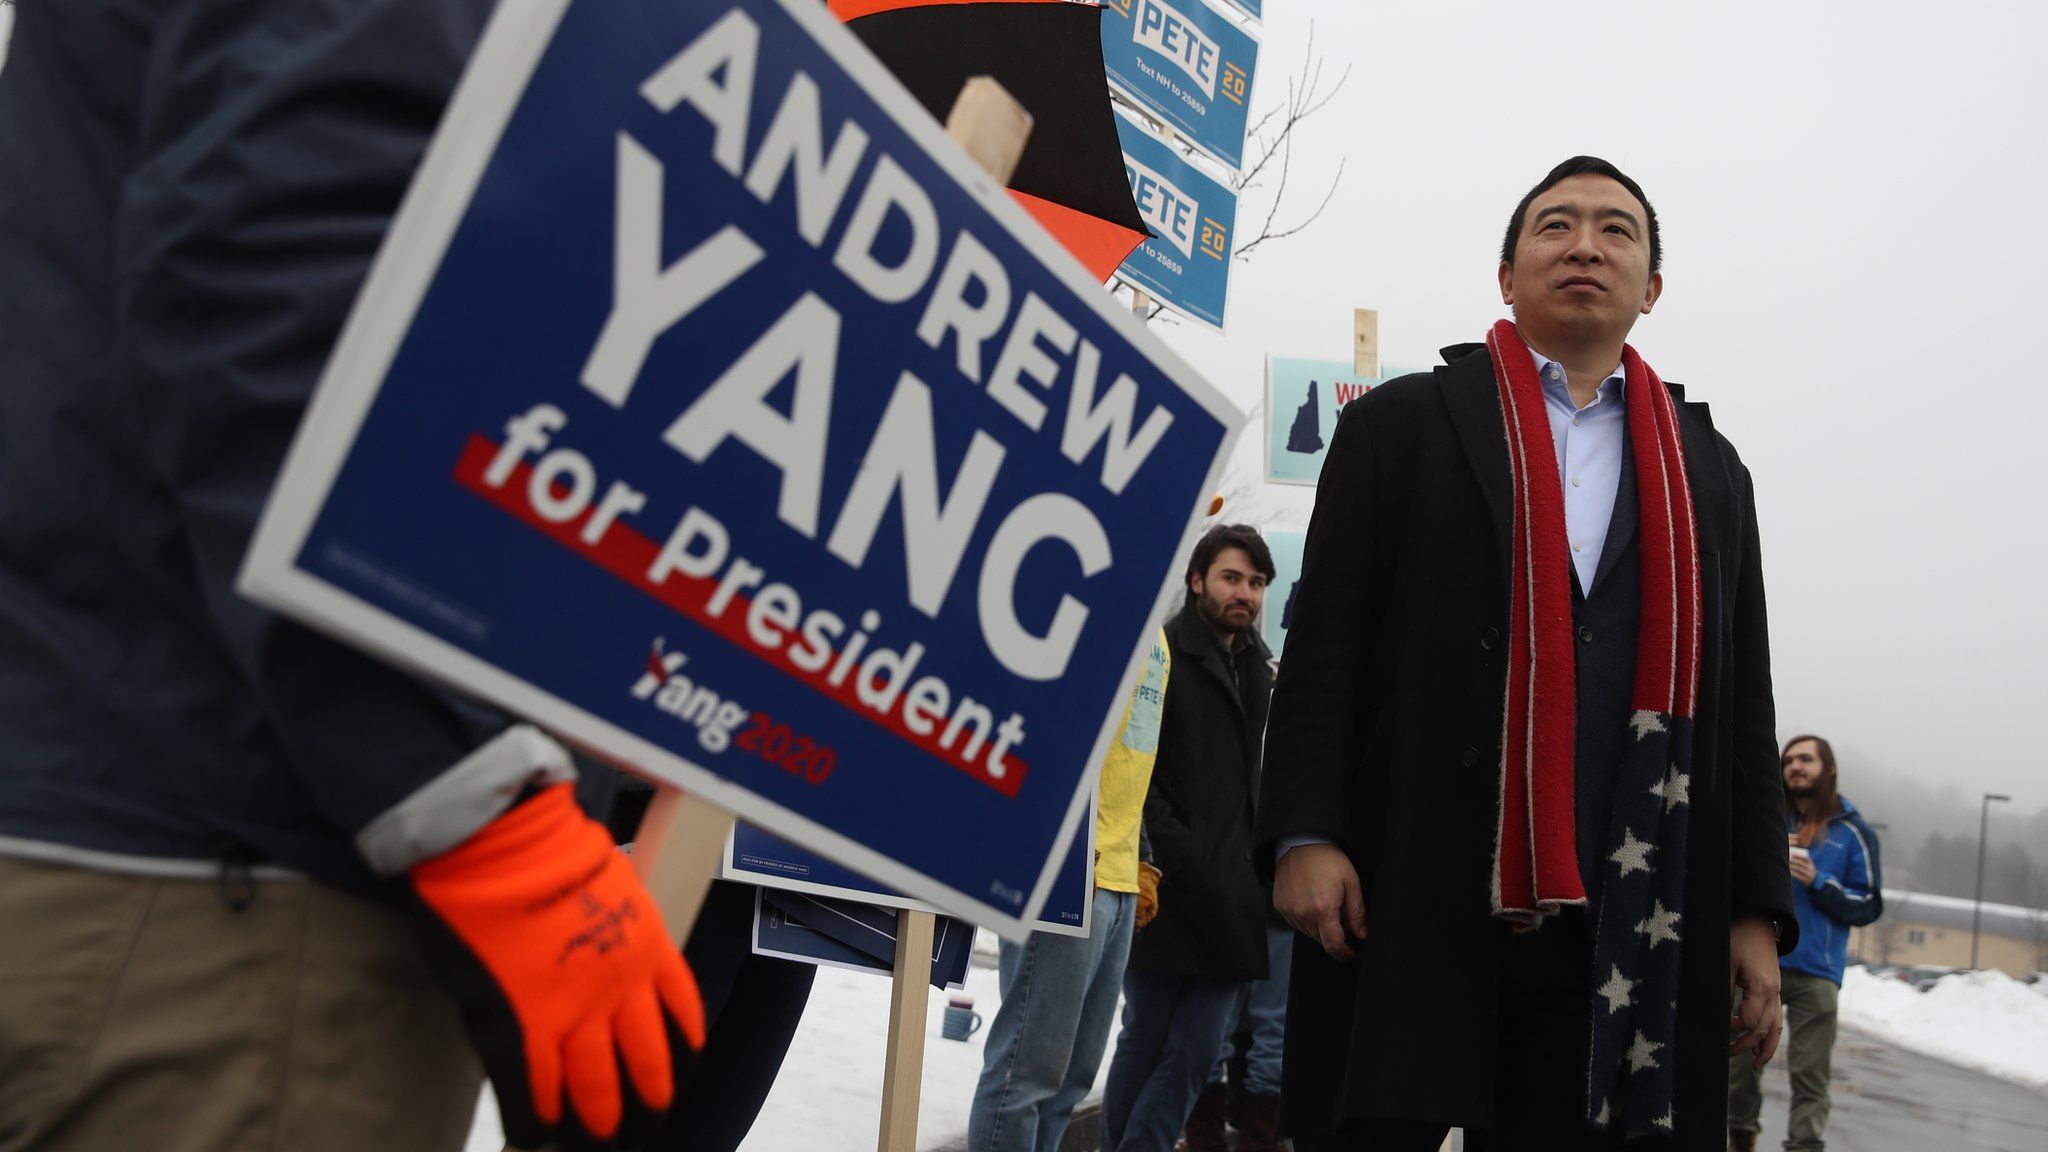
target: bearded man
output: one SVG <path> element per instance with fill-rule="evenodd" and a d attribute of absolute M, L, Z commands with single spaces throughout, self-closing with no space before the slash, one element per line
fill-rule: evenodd
<path fill-rule="evenodd" d="M 1512 211 L 1497 268 L 1502 302 L 1514 311 L 1479 344 L 1446 349 L 1447 367 L 1390 382 L 1344 408 L 1320 479 L 1269 736 L 1256 851 L 1275 866 L 1275 906 L 1297 927 L 1282 1092 L 1283 1126 L 1303 1149 L 1435 1149 L 1450 1126 L 1466 1129 L 1466 1148 L 1604 1149 L 1631 1137 L 1706 1151 L 1722 1144 L 1730 1047 L 1761 1065 L 1779 1038 L 1779 952 L 1797 941 L 1785 856 L 1762 573 L 1750 476 L 1703 406 L 1662 382 L 1625 339 L 1663 290 L 1658 220 L 1637 183 L 1603 160 L 1578 156 L 1550 171 Z"/>
<path fill-rule="evenodd" d="M 1196 544 L 1186 574 L 1187 593 L 1183 608 L 1165 627 L 1171 662 L 1156 760 L 1144 807 L 1144 824 L 1159 873 L 1158 914 L 1135 938 L 1124 977 L 1122 1026 L 1105 1088 L 1102 1117 L 1104 1152 L 1170 1152 L 1206 1081 L 1235 1014 L 1241 990 L 1267 973 L 1265 893 L 1252 861 L 1252 804 L 1258 788 L 1260 745 L 1272 684 L 1268 651 L 1253 626 L 1275 570 L 1269 549 L 1253 528 L 1226 524 L 1212 528 Z"/>

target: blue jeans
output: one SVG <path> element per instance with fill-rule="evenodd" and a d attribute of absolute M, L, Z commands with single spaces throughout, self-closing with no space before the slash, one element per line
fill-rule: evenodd
<path fill-rule="evenodd" d="M 1001 1004 L 989 1031 L 982 1070 L 969 1116 L 968 1152 L 1056 1152 L 1075 1108 L 1091 1089 L 1101 1062 L 1131 944 L 1137 895 L 1096 889 L 1088 938 L 1034 932 L 1024 944 L 1002 943 L 999 966 Z"/>
<path fill-rule="evenodd" d="M 1243 981 L 1199 979 L 1139 971 L 1125 972 L 1122 1026 L 1105 1090 L 1102 1115 L 1104 1152 L 1170 1152 L 1207 1078 L 1232 1022 Z"/>
<path fill-rule="evenodd" d="M 1244 985 L 1239 1003 L 1250 1024 L 1249 1048 L 1245 1055 L 1246 1070 L 1243 1091 L 1248 1094 L 1278 1098 L 1281 1090 L 1281 1066 L 1294 931 L 1289 925 L 1268 923 L 1266 930 L 1270 977 Z M 1224 1045 L 1207 1083 L 1220 1085 L 1232 1055 L 1231 1045 Z M 1226 1024 L 1226 1038 L 1236 1030 Z"/>

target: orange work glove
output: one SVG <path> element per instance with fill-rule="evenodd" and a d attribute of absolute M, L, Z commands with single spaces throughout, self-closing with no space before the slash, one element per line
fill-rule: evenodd
<path fill-rule="evenodd" d="M 412 888 L 428 916 L 427 956 L 460 1005 L 466 1026 L 494 1085 L 506 1134 L 520 1148 L 553 1143 L 567 1147 L 636 1146 L 651 1134 L 673 1099 L 676 1063 L 693 1061 L 705 1038 L 698 988 L 648 894 L 603 827 L 581 813 L 566 783 L 547 788 L 507 811 L 460 845 L 411 869 Z M 633 1099 L 622 1098 L 621 1067 Z M 675 1038 L 687 1047 L 672 1053 Z"/>
<path fill-rule="evenodd" d="M 1139 865 L 1139 888 L 1134 929 L 1144 929 L 1158 913 L 1158 886 L 1162 876 L 1161 871 L 1150 863 L 1141 861 Z"/>

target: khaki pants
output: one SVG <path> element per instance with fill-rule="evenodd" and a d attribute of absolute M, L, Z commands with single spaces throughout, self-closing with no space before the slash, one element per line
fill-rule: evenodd
<path fill-rule="evenodd" d="M 1791 1094 L 1790 1114 L 1783 1148 L 1800 1152 L 1821 1152 L 1824 1146 L 1823 1136 L 1830 1108 L 1831 1055 L 1837 1032 L 1838 985 L 1824 978 L 1781 968 L 1782 996 L 1787 1022 L 1786 1058 Z M 1761 1071 L 1752 1068 L 1753 1054 L 1745 1053 L 1730 1059 L 1729 1130 L 1759 1132 L 1762 1101 Z"/>
<path fill-rule="evenodd" d="M 238 913 L 227 908 L 213 881 L 132 876 L 0 858 L 0 1152 L 141 1149 L 157 1152 L 437 1152 L 462 1149 L 482 1077 L 462 1033 L 455 1007 L 424 966 L 413 930 L 400 912 L 305 880 L 258 880 L 253 903 Z"/>

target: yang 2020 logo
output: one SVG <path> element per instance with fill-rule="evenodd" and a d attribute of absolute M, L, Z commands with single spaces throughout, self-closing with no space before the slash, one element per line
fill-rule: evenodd
<path fill-rule="evenodd" d="M 664 636 L 653 640 L 642 671 L 628 691 L 634 700 L 649 701 L 659 710 L 697 728 L 697 741 L 708 753 L 724 753 L 729 747 L 756 757 L 812 785 L 823 784 L 837 766 L 837 751 L 760 712 L 753 712 L 682 672 L 689 659 L 683 652 L 667 650 Z M 750 722 L 747 728 L 737 731 L 742 722 Z"/>
<path fill-rule="evenodd" d="M 652 702 L 660 710 L 696 727 L 698 743 L 708 752 L 721 753 L 729 747 L 734 729 L 750 715 L 749 710 L 735 702 L 721 697 L 717 692 L 704 684 L 696 683 L 682 669 L 688 657 L 680 651 L 666 651 L 664 638 L 655 638 L 643 671 L 630 690 L 633 699 Z"/>

